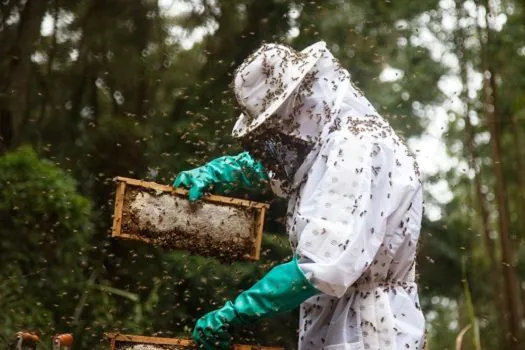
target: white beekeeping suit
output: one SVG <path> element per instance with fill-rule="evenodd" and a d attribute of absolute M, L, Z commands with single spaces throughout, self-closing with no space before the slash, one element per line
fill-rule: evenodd
<path fill-rule="evenodd" d="M 327 50 L 324 42 L 319 42 L 298 53 L 285 46 L 272 44 L 264 46 L 244 62 L 236 72 L 235 85 L 236 97 L 244 112 L 235 125 L 233 135 L 241 139 L 252 154 L 271 170 L 272 187 L 277 194 L 289 198 L 287 227 L 292 247 L 299 258 L 299 267 L 315 287 L 324 293 L 306 300 L 301 306 L 300 315 L 299 349 L 354 350 L 423 349 L 425 321 L 418 300 L 418 290 L 415 281 L 415 257 L 422 216 L 422 190 L 417 166 L 404 143 L 352 83 L 349 74 Z"/>

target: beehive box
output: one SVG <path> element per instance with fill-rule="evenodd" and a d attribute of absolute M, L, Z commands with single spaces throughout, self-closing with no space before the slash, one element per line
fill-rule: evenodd
<path fill-rule="evenodd" d="M 187 190 L 169 186 L 122 177 L 116 178 L 117 184 L 112 236 L 122 238 L 139 240 L 172 249 L 184 249 L 203 256 L 211 256 L 231 260 L 259 260 L 264 219 L 268 204 L 221 196 L 208 195 L 196 202 L 190 202 L 187 198 Z"/>
<path fill-rule="evenodd" d="M 154 337 L 111 333 L 107 335 L 110 341 L 110 350 L 175 350 L 198 349 L 193 341 L 186 339 Z M 232 350 L 284 350 L 283 348 L 236 344 L 232 346 Z"/>

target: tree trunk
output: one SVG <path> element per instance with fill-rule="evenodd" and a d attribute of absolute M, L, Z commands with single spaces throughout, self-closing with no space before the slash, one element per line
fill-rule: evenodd
<path fill-rule="evenodd" d="M 479 212 L 486 251 L 489 258 L 492 274 L 495 278 L 495 280 L 499 281 L 497 269 L 497 261 L 495 249 L 493 242 L 490 236 L 490 229 L 489 212 L 487 208 L 486 198 L 482 190 L 482 185 L 481 172 L 476 163 L 476 161 L 479 157 L 474 140 L 474 129 L 469 114 L 472 109 L 470 100 L 468 96 L 468 86 L 467 65 L 468 61 L 465 56 L 466 50 L 464 44 L 465 35 L 462 29 L 458 28 L 455 38 L 456 54 L 460 63 L 460 73 L 462 88 L 460 95 L 461 100 L 464 101 L 464 115 L 465 129 L 464 150 L 469 166 L 474 172 L 474 186 Z M 464 14 L 464 11 L 459 0 L 456 0 L 456 10 L 458 14 Z"/>
<path fill-rule="evenodd" d="M 34 45 L 40 35 L 41 23 L 46 11 L 48 1 L 42 0 L 28 0 L 25 5 L 21 13 L 16 38 L 5 57 L 1 58 L 0 67 L 2 76 L 0 82 L 0 152 L 4 152 L 16 146 L 19 137 L 21 124 L 26 112 L 26 104 L 28 93 L 29 78 L 31 69 L 31 56 L 34 50 Z"/>
<path fill-rule="evenodd" d="M 11 25 L 7 25 L 7 19 L 11 17 L 13 13 L 19 13 L 18 8 L 18 1 L 0 1 L 0 42 L 2 43 L 0 46 L 0 57 L 2 57 L 8 50 L 10 46 L 8 42 L 11 42 L 12 30 Z"/>
<path fill-rule="evenodd" d="M 521 229 L 525 229 L 525 168 L 523 160 L 523 144 L 521 140 L 520 126 L 516 120 L 516 117 L 513 113 L 510 117 L 510 123 L 512 131 L 512 137 L 513 141 L 514 155 L 515 163 L 517 167 L 517 183 L 519 188 L 517 206 L 522 209 L 520 221 Z"/>
<path fill-rule="evenodd" d="M 489 18 L 493 14 L 488 0 L 484 0 L 484 4 L 486 11 L 486 16 L 485 21 L 487 25 L 486 34 L 486 42 L 483 46 L 483 38 L 480 37 L 480 43 L 482 46 L 482 65 L 484 72 L 483 88 L 485 113 L 490 135 L 490 144 L 493 168 L 495 179 L 495 191 L 497 200 L 500 241 L 502 260 L 501 262 L 507 303 L 508 324 L 511 340 L 511 349 L 520 349 L 519 342 L 521 315 L 521 301 L 518 290 L 519 285 L 514 266 L 514 258 L 510 233 L 509 216 L 507 204 L 506 187 L 503 170 L 500 134 L 501 131 L 498 125 L 500 118 L 496 92 L 497 88 L 495 80 L 495 71 L 490 60 L 491 30 L 489 24 Z"/>
<path fill-rule="evenodd" d="M 482 191 L 482 186 L 481 173 L 476 164 L 475 160 L 478 156 L 474 143 L 474 131 L 468 114 L 464 117 L 465 123 L 465 145 L 468 153 L 467 156 L 469 167 L 475 171 L 474 180 L 474 185 L 479 208 L 478 208 L 480 217 L 485 247 L 490 263 L 492 274 L 495 278 L 494 280 L 499 282 L 500 279 L 497 270 L 497 260 L 493 241 L 490 236 L 490 231 L 489 214 L 486 203 L 486 198 Z M 494 289 L 497 291 L 497 287 Z"/>
<path fill-rule="evenodd" d="M 147 49 L 148 43 L 152 40 L 154 25 L 153 19 L 150 19 L 145 15 L 159 6 L 152 7 L 145 3 L 143 3 L 139 6 L 134 7 L 135 10 L 133 16 L 137 31 L 137 32 L 141 34 L 136 36 L 136 44 L 137 54 L 140 58 L 143 50 Z M 137 116 L 142 117 L 147 113 L 149 106 L 154 95 L 148 95 L 150 88 L 148 78 L 148 71 L 146 67 L 145 61 L 142 61 L 137 72 L 137 83 L 134 88 L 135 92 L 135 106 L 130 108 Z"/>
<path fill-rule="evenodd" d="M 481 170 L 476 163 L 479 155 L 476 149 L 474 138 L 475 132 L 470 117 L 470 113 L 472 105 L 468 95 L 468 71 L 467 66 L 468 60 L 466 56 L 466 49 L 464 43 L 465 37 L 465 33 L 463 29 L 458 27 L 455 37 L 456 55 L 459 61 L 462 90 L 460 94 L 461 101 L 464 101 L 464 120 L 465 124 L 464 153 L 470 169 L 474 170 L 474 190 L 478 208 L 478 213 L 481 224 L 481 229 L 486 253 L 489 258 L 490 266 L 490 275 L 495 284 L 492 290 L 500 305 L 504 304 L 502 289 L 501 277 L 498 271 L 498 264 L 496 254 L 496 250 L 494 246 L 494 242 L 490 236 L 490 221 L 486 198 L 482 190 L 482 185 Z M 460 0 L 455 0 L 458 20 L 464 17 L 465 11 Z M 502 325 L 506 319 L 504 310 L 496 305 L 495 312 L 498 317 Z"/>
<path fill-rule="evenodd" d="M 521 318 L 521 303 L 518 292 L 519 285 L 514 266 L 514 256 L 510 234 L 509 219 L 509 215 L 507 206 L 506 189 L 505 181 L 502 167 L 501 146 L 500 137 L 497 125 L 499 119 L 497 115 L 494 94 L 494 71 L 489 67 L 490 78 L 485 82 L 486 114 L 489 126 L 489 130 L 491 137 L 490 142 L 494 171 L 496 178 L 496 191 L 499 219 L 500 240 L 502 257 L 501 261 L 507 296 L 507 304 L 509 319 L 509 326 L 511 334 L 511 339 L 514 344 L 514 348 L 518 350 L 518 346 Z"/>
<path fill-rule="evenodd" d="M 68 123 L 65 123 L 69 141 L 74 143 L 77 138 L 79 133 L 78 129 L 79 119 L 84 104 L 86 100 L 94 97 L 89 95 L 91 90 L 90 84 L 95 84 L 97 77 L 97 69 L 93 66 L 95 65 L 89 57 L 93 53 L 91 50 L 88 33 L 96 30 L 96 18 L 98 6 L 102 6 L 99 1 L 94 0 L 86 1 L 85 5 L 87 9 L 83 16 L 79 20 L 79 25 L 81 29 L 81 38 L 77 47 L 78 52 L 78 56 L 73 73 L 78 77 L 77 81 L 70 90 L 71 92 L 70 96 L 71 106 Z M 98 116 L 95 111 L 94 115 L 95 121 Z"/>
<path fill-rule="evenodd" d="M 57 39 L 58 33 L 59 7 L 59 0 L 55 0 L 54 4 L 53 15 L 53 31 L 52 35 L 51 46 L 48 52 L 46 71 L 44 77 L 44 81 L 42 93 L 42 100 L 40 105 L 40 109 L 36 120 L 35 121 L 35 125 L 39 125 L 40 121 L 45 120 L 46 118 L 46 113 L 47 107 L 49 104 L 53 110 L 54 106 L 54 100 L 52 92 L 53 86 L 53 66 L 58 47 Z"/>

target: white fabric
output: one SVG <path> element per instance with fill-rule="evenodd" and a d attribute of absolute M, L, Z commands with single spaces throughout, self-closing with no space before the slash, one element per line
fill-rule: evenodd
<path fill-rule="evenodd" d="M 422 192 L 412 160 L 401 143 L 396 145 L 395 138 L 376 139 L 366 132 L 357 135 L 345 130 L 330 133 L 297 196 L 291 200 L 289 230 L 292 242 L 300 259 L 299 266 L 315 286 L 326 294 L 309 299 L 301 306 L 300 349 L 319 349 L 329 345 L 338 345 L 335 349 L 346 349 L 351 343 L 354 349 L 423 349 L 424 319 L 418 304 L 417 287 L 413 278 L 414 262 L 422 212 Z"/>
<path fill-rule="evenodd" d="M 312 142 L 314 146 L 293 178 L 295 191 L 288 203 L 287 227 L 292 247 L 299 257 L 299 266 L 312 283 L 324 293 L 304 302 L 301 307 L 299 350 L 342 349 L 360 350 L 423 349 L 425 321 L 418 303 L 417 285 L 414 280 L 416 246 L 419 237 L 422 213 L 422 191 L 417 166 L 405 145 L 386 122 L 352 83 L 348 72 L 342 68 L 327 49 L 297 89 L 266 123 L 276 124 L 281 132 Z"/>
<path fill-rule="evenodd" d="M 275 174 L 269 170 L 268 174 L 269 178 L 269 184 L 272 191 L 276 196 L 283 198 L 287 198 L 286 191 L 285 187 L 282 181 L 275 177 Z"/>

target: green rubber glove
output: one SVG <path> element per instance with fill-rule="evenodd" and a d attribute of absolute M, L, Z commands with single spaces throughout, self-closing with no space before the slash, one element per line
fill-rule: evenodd
<path fill-rule="evenodd" d="M 295 258 L 290 262 L 276 266 L 259 281 L 249 289 L 239 294 L 233 302 L 229 301 L 221 308 L 207 314 L 198 320 L 193 332 L 193 339 L 202 349 L 231 349 L 231 338 L 228 331 L 232 325 L 246 324 L 263 317 L 269 317 L 292 310 L 297 307 L 305 300 L 320 293 L 307 279 L 297 264 L 297 259 Z"/>
<path fill-rule="evenodd" d="M 185 187 L 189 189 L 189 197 L 190 201 L 194 201 L 200 198 L 206 190 L 214 189 L 224 194 L 240 188 L 251 190 L 259 188 L 264 184 L 268 182 L 268 176 L 262 164 L 254 160 L 246 151 L 236 156 L 225 156 L 213 160 L 203 166 L 190 170 L 181 172 L 176 178 L 173 184 L 174 187 Z"/>

